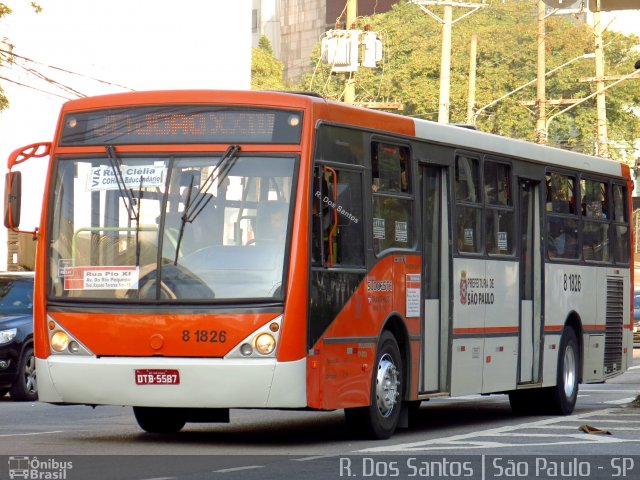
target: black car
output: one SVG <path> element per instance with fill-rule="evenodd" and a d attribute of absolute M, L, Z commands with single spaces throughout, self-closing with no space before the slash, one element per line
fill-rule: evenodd
<path fill-rule="evenodd" d="M 37 388 L 33 342 L 33 316 L 32 312 L 34 276 L 32 272 L 2 272 L 0 276 L 0 398 L 9 392 L 13 400 L 20 401 L 32 401 L 37 400 Z"/>

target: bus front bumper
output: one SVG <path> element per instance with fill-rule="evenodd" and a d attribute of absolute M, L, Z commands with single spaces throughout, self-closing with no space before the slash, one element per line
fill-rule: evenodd
<path fill-rule="evenodd" d="M 101 358 L 82 356 L 51 356 L 46 359 L 36 358 L 38 377 L 39 398 L 42 402 L 96 405 L 116 405 L 162 407 L 215 408 L 303 408 L 307 406 L 306 389 L 306 359 L 290 362 L 278 362 L 274 359 L 229 360 L 225 359 L 108 357 Z M 179 384 L 168 385 L 164 384 L 141 385 L 136 383 L 136 371 L 177 370 L 179 374 Z"/>

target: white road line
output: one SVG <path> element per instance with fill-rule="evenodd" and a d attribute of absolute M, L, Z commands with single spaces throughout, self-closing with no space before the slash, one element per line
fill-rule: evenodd
<path fill-rule="evenodd" d="M 144 480 L 174 480 L 178 477 L 155 477 L 157 478 L 141 479 Z"/>
<path fill-rule="evenodd" d="M 633 366 L 628 368 L 628 370 L 640 369 L 640 365 L 636 365 L 638 366 Z"/>
<path fill-rule="evenodd" d="M 596 423 L 600 423 L 604 422 L 609 423 L 621 423 L 625 424 L 634 423 L 640 423 L 640 413 L 636 414 L 631 415 L 639 420 L 627 420 L 629 419 L 621 420 L 604 418 L 598 418 L 595 416 L 590 418 L 590 422 Z M 559 423 L 570 422 L 574 422 L 583 423 L 583 419 L 577 418 L 579 419 L 567 419 L 565 416 L 565 419 L 559 419 Z M 614 414 L 617 417 L 623 415 Z M 629 416 L 628 414 L 623 416 Z M 533 428 L 539 428 L 538 426 Z"/>
<path fill-rule="evenodd" d="M 633 402 L 635 399 L 635 397 L 629 397 L 625 398 L 616 400 L 613 400 L 602 402 L 606 404 L 619 405 Z"/>
<path fill-rule="evenodd" d="M 24 433 L 4 434 L 0 434 L 0 437 L 24 436 L 39 435 L 54 434 L 59 433 L 63 433 L 66 431 L 50 431 L 46 432 L 40 432 Z M 82 431 L 87 431 L 85 430 L 79 430 Z"/>
<path fill-rule="evenodd" d="M 579 392 L 600 393 L 604 394 L 609 393 L 639 393 L 637 389 L 636 390 L 630 389 L 615 389 L 617 390 L 609 389 L 610 390 L 602 389 L 589 389 L 581 388 L 580 387 Z"/>
<path fill-rule="evenodd" d="M 254 465 L 252 466 L 246 466 L 231 468 L 225 469 L 215 470 L 211 473 L 227 473 L 236 472 L 240 471 L 253 469 L 264 468 L 264 466 L 262 465 Z"/>
<path fill-rule="evenodd" d="M 331 458 L 337 456 L 335 455 L 319 455 L 317 456 L 313 456 L 309 457 L 299 458 L 292 459 L 292 461 L 304 462 L 305 461 L 311 461 L 319 459 Z"/>
<path fill-rule="evenodd" d="M 577 426 L 565 425 L 550 425 L 546 426 L 531 427 L 534 429 L 539 430 L 549 429 L 550 430 L 577 430 Z M 640 427 L 629 427 L 614 426 L 610 427 L 606 427 L 614 431 L 640 431 Z M 601 423 L 611 423 L 611 421 L 603 421 L 598 423 L 599 428 Z M 627 423 L 626 421 L 622 423 Z"/>
<path fill-rule="evenodd" d="M 444 438 L 437 438 L 430 440 L 363 449 L 358 452 L 376 452 L 421 451 L 438 450 L 504 447 L 515 447 L 522 446 L 526 447 L 552 445 L 569 445 L 593 443 L 611 443 L 640 442 L 640 439 L 621 439 L 605 435 L 589 435 L 579 434 L 564 436 L 563 438 L 568 437 L 572 440 L 555 442 L 529 443 L 503 443 L 495 441 L 478 440 L 479 438 L 494 437 L 504 437 L 517 434 L 516 430 L 533 429 L 543 426 L 548 426 L 570 421 L 581 421 L 613 413 L 618 410 L 611 408 L 606 410 L 583 413 L 561 418 L 555 417 L 527 423 L 506 426 L 456 435 Z"/>

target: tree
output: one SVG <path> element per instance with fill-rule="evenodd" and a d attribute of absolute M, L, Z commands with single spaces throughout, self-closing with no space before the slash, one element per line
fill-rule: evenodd
<path fill-rule="evenodd" d="M 3 91 L 2 87 L 0 85 L 0 111 L 8 107 L 9 102 Z M 8 5 L 4 3 L 0 3 L 0 19 L 12 13 L 11 9 Z M 42 11 L 42 7 L 35 1 L 30 1 L 29 3 L 36 13 L 40 13 Z M 10 54 L 4 52 L 0 52 L 0 67 L 2 67 L 3 62 L 8 58 L 10 58 Z M 0 38 L 0 49 L 5 50 L 5 46 L 9 46 L 8 39 L 4 39 Z"/>
<path fill-rule="evenodd" d="M 284 84 L 282 78 L 284 67 L 282 63 L 274 55 L 270 42 L 266 36 L 262 36 L 259 40 L 258 47 L 252 49 L 251 86 L 252 90 L 284 90 Z"/>
<path fill-rule="evenodd" d="M 470 37 L 473 32 L 479 36 L 477 72 L 476 109 L 536 78 L 536 20 L 534 0 L 508 0 L 494 3 L 455 24 L 453 31 L 450 106 L 451 123 L 464 123 L 466 119 Z M 432 120 L 437 120 L 439 94 L 441 27 L 436 21 L 405 0 L 401 0 L 388 12 L 359 19 L 358 28 L 363 29 L 365 24 L 383 35 L 384 61 L 375 69 L 360 68 L 356 76 L 356 101 L 395 101 L 403 103 L 405 114 Z M 632 110 L 640 104 L 640 89 L 637 80 L 630 80 L 607 90 L 607 113 L 610 141 L 618 148 L 611 148 L 611 155 L 616 158 L 632 157 L 632 141 L 640 136 L 640 119 Z M 486 109 L 478 118 L 477 127 L 482 130 L 514 138 L 534 141 L 535 111 L 521 105 L 521 101 L 535 99 L 535 84 Z M 594 38 L 588 26 L 564 16 L 551 16 L 546 21 L 547 71 L 585 53 L 594 52 Z M 594 154 L 596 133 L 595 100 L 590 100 L 554 119 L 550 127 L 549 144 Z M 584 59 L 559 70 L 547 78 L 547 99 L 583 98 L 592 93 L 592 85 L 578 81 L 578 77 L 591 77 L 595 74 L 593 60 Z M 606 31 L 604 37 L 607 76 L 631 72 L 637 57 L 632 48 L 640 42 L 640 38 Z M 305 76 L 298 88 L 315 91 L 329 98 L 340 99 L 344 85 L 344 76 L 329 73 L 330 67 L 317 62 L 320 52 L 318 47 L 313 53 L 314 73 Z M 547 116 L 552 115 L 557 107 L 548 106 Z"/>

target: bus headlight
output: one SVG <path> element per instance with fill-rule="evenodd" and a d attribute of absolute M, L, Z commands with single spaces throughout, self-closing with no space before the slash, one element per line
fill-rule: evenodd
<path fill-rule="evenodd" d="M 50 342 L 53 349 L 58 352 L 62 352 L 66 351 L 70 341 L 69 335 L 62 331 L 55 331 L 52 336 Z"/>
<path fill-rule="evenodd" d="M 283 315 L 279 315 L 252 332 L 236 345 L 224 358 L 231 359 L 257 359 L 264 360 L 268 358 L 275 358 L 280 334 L 282 330 Z"/>
<path fill-rule="evenodd" d="M 255 347 L 258 352 L 263 355 L 268 355 L 275 350 L 276 343 L 275 339 L 271 334 L 267 333 L 262 333 L 256 337 L 255 342 Z"/>

